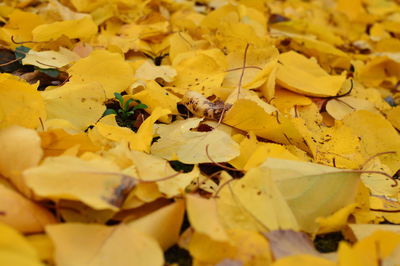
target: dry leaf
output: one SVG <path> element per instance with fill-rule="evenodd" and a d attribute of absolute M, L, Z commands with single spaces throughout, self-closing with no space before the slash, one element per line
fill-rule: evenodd
<path fill-rule="evenodd" d="M 0 74 L 0 128 L 4 128 L 13 125 L 19 125 L 21 126 L 35 129 L 40 125 L 40 121 L 44 121 L 46 117 L 45 105 L 44 101 L 37 90 L 38 85 L 31 85 L 26 82 L 8 74 Z"/>
<path fill-rule="evenodd" d="M 1 235 L 0 244 L 0 263 L 3 265 L 33 266 L 42 266 L 45 265 L 41 263 L 35 249 L 33 248 L 24 236 L 14 229 L 0 222 L 0 231 Z"/>
<path fill-rule="evenodd" d="M 203 119 L 193 118 L 181 121 L 177 121 L 169 125 L 160 125 L 157 130 L 157 134 L 161 137 L 158 141 L 152 145 L 151 150 L 152 154 L 159 156 L 168 160 L 178 160 L 184 163 L 188 163 L 221 162 L 228 161 L 236 157 L 239 153 L 239 147 L 237 143 L 233 141 L 231 137 L 226 133 L 218 128 L 214 128 L 212 131 L 206 132 L 201 132 L 191 131 L 192 128 L 196 128 Z"/>
<path fill-rule="evenodd" d="M 147 235 L 130 226 L 122 224 L 118 226 L 110 227 L 104 225 L 92 224 L 67 223 L 57 225 L 47 226 L 46 230 L 53 242 L 55 247 L 55 260 L 56 264 L 61 266 L 72 265 L 80 266 L 89 265 L 105 265 L 110 265 L 121 266 L 134 264 L 139 266 L 156 265 L 163 265 L 163 256 L 161 248 L 155 240 Z M 75 244 L 80 242 L 80 246 Z"/>

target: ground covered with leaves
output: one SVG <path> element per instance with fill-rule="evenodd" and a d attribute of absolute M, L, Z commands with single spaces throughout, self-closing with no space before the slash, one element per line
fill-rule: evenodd
<path fill-rule="evenodd" d="M 398 182 L 400 163 L 400 6 L 399 0 L 205 0 L 201 1 L 167 0 L 4 0 L 0 7 L 0 265 L 34 266 L 53 265 L 65 266 L 242 265 L 318 265 L 385 266 L 400 265 L 400 186 Z"/>

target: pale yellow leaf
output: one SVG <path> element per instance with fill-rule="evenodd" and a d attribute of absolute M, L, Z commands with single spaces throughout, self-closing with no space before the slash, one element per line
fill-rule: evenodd
<path fill-rule="evenodd" d="M 228 161 L 239 155 L 239 145 L 226 133 L 220 129 L 216 128 L 208 132 L 201 132 L 191 131 L 190 129 L 197 127 L 202 119 L 194 118 L 181 121 L 177 121 L 169 125 L 160 125 L 157 130 L 157 134 L 161 137 L 158 141 L 151 146 L 151 153 L 168 160 L 178 160 L 184 163 L 192 164 L 193 163 L 202 163 L 214 161 L 219 162 L 223 162 Z"/>
<path fill-rule="evenodd" d="M 145 216 L 131 222 L 126 225 L 152 237 L 157 240 L 162 249 L 165 250 L 174 245 L 178 240 L 179 234 L 181 227 L 183 221 L 185 208 L 183 200 L 179 200 L 174 203 L 170 204 L 155 211 Z"/>
<path fill-rule="evenodd" d="M 206 235 L 210 238 L 216 241 L 228 241 L 228 236 L 218 217 L 217 205 L 216 200 L 212 198 L 210 199 L 203 198 L 197 195 L 188 194 L 186 197 L 186 201 L 188 216 L 191 225 L 195 231 Z"/>
<path fill-rule="evenodd" d="M 88 224 L 68 223 L 56 225 L 46 227 L 46 230 L 53 242 L 55 247 L 55 260 L 57 265 L 62 266 L 85 266 L 89 265 L 94 266 L 107 266 L 111 265 L 118 266 L 128 266 L 132 265 L 143 266 L 162 266 L 164 261 L 162 250 L 158 244 L 154 239 L 130 226 L 123 224 L 111 227 L 97 224 Z"/>
<path fill-rule="evenodd" d="M 331 214 L 343 207 L 354 202 L 359 180 L 359 173 L 346 172 L 339 169 L 312 163 L 271 158 L 268 158 L 261 166 L 270 170 L 277 187 L 293 212 L 302 230 L 311 233 L 317 229 L 317 225 L 315 221 L 316 217 L 323 217 Z"/>

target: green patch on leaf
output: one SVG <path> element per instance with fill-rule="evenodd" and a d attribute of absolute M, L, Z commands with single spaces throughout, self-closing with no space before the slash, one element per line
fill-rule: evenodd
<path fill-rule="evenodd" d="M 140 102 L 139 100 L 135 99 L 128 99 L 126 102 L 121 94 L 116 92 L 114 94 L 116 101 L 118 104 L 118 106 L 114 106 L 111 108 L 107 108 L 103 115 L 104 116 L 112 114 L 116 115 L 116 120 L 118 124 L 119 125 L 123 127 L 128 127 L 134 130 L 133 124 L 135 123 L 136 115 L 136 111 L 141 110 L 148 108 L 148 106 Z M 132 105 L 130 104 L 136 101 L 136 105 Z"/>

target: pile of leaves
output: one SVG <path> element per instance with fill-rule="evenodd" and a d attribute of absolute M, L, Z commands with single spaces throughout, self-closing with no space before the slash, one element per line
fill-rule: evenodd
<path fill-rule="evenodd" d="M 400 185 L 398 181 L 400 162 L 400 5 L 397 0 L 204 0 L 200 1 L 156 0 L 3 0 L 0 9 L 0 264 L 28 266 L 51 265 L 115 265 L 276 265 L 400 265 Z"/>

